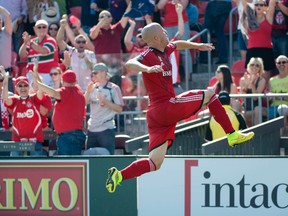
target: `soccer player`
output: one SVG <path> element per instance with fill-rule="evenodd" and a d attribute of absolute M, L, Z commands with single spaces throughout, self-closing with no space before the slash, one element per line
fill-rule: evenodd
<path fill-rule="evenodd" d="M 137 177 L 145 173 L 159 170 L 164 160 L 167 149 L 171 146 L 174 139 L 174 133 L 177 122 L 187 118 L 194 114 L 204 105 L 208 105 L 210 112 L 218 123 L 222 126 L 227 136 L 229 145 L 233 147 L 238 144 L 248 141 L 254 136 L 253 132 L 247 133 L 235 132 L 225 111 L 213 90 L 191 90 L 175 96 L 172 83 L 172 67 L 168 56 L 176 49 L 180 50 L 187 49 L 197 49 L 201 51 L 210 51 L 215 48 L 210 44 L 197 43 L 180 40 L 169 43 L 169 39 L 166 31 L 159 23 L 152 23 L 145 26 L 142 31 L 142 36 L 145 42 L 148 44 L 149 48 L 139 56 L 129 60 L 126 64 L 127 68 L 136 71 L 141 71 L 143 76 L 143 80 L 149 96 L 150 102 L 147 113 L 147 118 L 149 137 L 149 157 L 147 158 L 135 161 L 119 172 L 114 166 L 108 170 L 108 178 L 106 182 L 106 187 L 109 192 L 113 193 L 117 187 L 122 181 Z"/>

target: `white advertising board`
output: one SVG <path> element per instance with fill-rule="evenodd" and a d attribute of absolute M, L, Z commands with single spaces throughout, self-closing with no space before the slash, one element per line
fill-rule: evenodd
<path fill-rule="evenodd" d="M 138 195 L 138 216 L 150 216 L 154 215 L 169 216 L 253 216 L 288 216 L 288 174 L 287 170 L 288 162 L 288 158 L 242 158 L 166 158 L 160 170 L 159 171 L 145 174 L 137 179 Z"/>

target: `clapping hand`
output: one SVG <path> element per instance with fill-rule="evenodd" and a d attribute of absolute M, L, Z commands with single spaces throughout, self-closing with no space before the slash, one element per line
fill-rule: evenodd
<path fill-rule="evenodd" d="M 1 64 L 0 67 L 0 71 L 2 75 L 4 78 L 4 79 L 8 79 L 9 75 L 9 72 L 6 72 L 3 66 Z"/>

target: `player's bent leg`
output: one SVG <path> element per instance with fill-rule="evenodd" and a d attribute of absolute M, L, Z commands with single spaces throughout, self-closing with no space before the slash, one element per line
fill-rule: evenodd
<path fill-rule="evenodd" d="M 157 168 L 154 170 L 158 170 L 160 169 L 165 157 L 165 155 L 167 151 L 168 145 L 168 141 L 165 142 L 165 143 L 154 149 L 149 153 L 149 157 L 153 162 L 155 164 L 155 168 Z"/>

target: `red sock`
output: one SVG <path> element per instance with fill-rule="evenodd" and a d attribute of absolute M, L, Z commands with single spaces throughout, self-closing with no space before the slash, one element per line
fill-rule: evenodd
<path fill-rule="evenodd" d="M 156 169 L 156 167 L 154 163 L 151 159 L 147 158 L 149 159 L 143 159 L 137 160 L 132 163 L 128 166 L 122 170 L 121 169 L 121 173 L 124 181 L 125 180 L 126 180 L 137 177 L 143 174 L 148 172 L 155 171 Z"/>
<path fill-rule="evenodd" d="M 210 112 L 213 116 L 215 120 L 219 123 L 226 133 L 226 134 L 231 133 L 235 131 L 227 114 L 221 103 L 217 97 L 216 94 L 214 94 L 208 103 L 208 105 Z"/>

